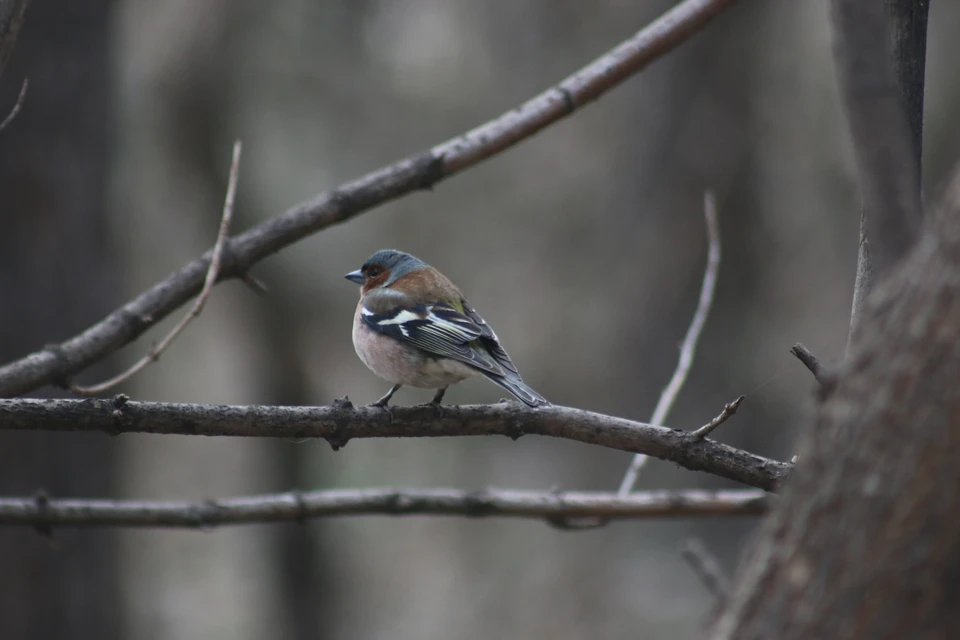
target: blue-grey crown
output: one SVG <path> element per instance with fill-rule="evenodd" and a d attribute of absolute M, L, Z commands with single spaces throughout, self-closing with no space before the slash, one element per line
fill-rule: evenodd
<path fill-rule="evenodd" d="M 390 271 L 390 276 L 383 286 L 387 286 L 399 278 L 415 270 L 427 267 L 428 265 L 412 255 L 393 249 L 382 249 L 371 255 L 365 262 L 362 269 L 366 269 L 371 266 L 377 265 Z"/>

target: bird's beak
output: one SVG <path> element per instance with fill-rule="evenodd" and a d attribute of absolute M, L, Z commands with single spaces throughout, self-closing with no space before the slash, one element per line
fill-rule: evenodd
<path fill-rule="evenodd" d="M 355 270 L 343 276 L 348 280 L 360 285 L 364 284 L 365 280 L 365 277 L 361 270 Z"/>

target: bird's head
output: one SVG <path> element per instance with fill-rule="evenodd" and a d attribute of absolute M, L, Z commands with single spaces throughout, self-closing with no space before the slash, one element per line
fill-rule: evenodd
<path fill-rule="evenodd" d="M 409 273 L 428 266 L 417 258 L 406 253 L 391 249 L 384 249 L 376 252 L 365 261 L 361 268 L 346 274 L 345 278 L 362 286 L 362 293 L 381 287 L 387 287 L 400 278 Z"/>

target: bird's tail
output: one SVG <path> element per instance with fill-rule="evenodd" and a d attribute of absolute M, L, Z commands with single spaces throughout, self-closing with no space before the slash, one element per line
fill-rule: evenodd
<path fill-rule="evenodd" d="M 547 400 L 534 390 L 523 382 L 519 377 L 509 379 L 505 377 L 481 372 L 493 382 L 505 389 L 525 404 L 531 407 L 545 406 L 550 404 Z"/>

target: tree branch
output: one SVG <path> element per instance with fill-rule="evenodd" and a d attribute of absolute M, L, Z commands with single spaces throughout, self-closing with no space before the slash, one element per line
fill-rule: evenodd
<path fill-rule="evenodd" d="M 773 497 L 760 490 L 701 491 L 693 490 L 639 492 L 623 497 L 611 493 L 589 492 L 546 492 L 491 489 L 480 490 L 371 488 L 296 492 L 201 501 L 160 501 L 56 499 L 44 496 L 0 498 L 0 525 L 28 525 L 37 527 L 70 526 L 170 527 L 207 528 L 223 525 L 278 522 L 298 522 L 321 517 L 367 515 L 439 515 L 477 517 L 508 517 L 553 520 L 557 518 L 601 517 L 605 520 L 663 517 L 754 516 L 764 514 Z"/>
<path fill-rule="evenodd" d="M 515 439 L 528 433 L 561 438 L 632 452 L 640 452 L 670 461 L 691 470 L 703 471 L 769 491 L 775 491 L 792 466 L 681 431 L 561 406 L 543 407 L 533 410 L 513 404 L 445 406 L 441 416 L 433 407 L 393 407 L 388 411 L 375 407 L 355 407 L 346 399 L 329 406 L 311 407 L 200 405 L 127 401 L 122 395 L 110 400 L 44 400 L 30 399 L 0 400 L 0 428 L 10 430 L 101 431 L 109 434 L 136 433 L 295 438 L 324 438 L 336 449 L 355 438 L 505 435 Z"/>
<path fill-rule="evenodd" d="M 790 353 L 796 357 L 813 375 L 817 382 L 822 385 L 828 382 L 829 373 L 815 355 L 806 347 L 802 344 L 798 342 L 791 348 Z"/>
<path fill-rule="evenodd" d="M 739 396 L 737 399 L 725 405 L 721 413 L 719 414 L 708 423 L 693 431 L 692 435 L 699 438 L 705 438 L 736 413 L 746 396 Z"/>
<path fill-rule="evenodd" d="M 697 345 L 711 308 L 721 259 L 721 242 L 714 195 L 709 191 L 704 194 L 704 214 L 708 243 L 707 259 L 698 304 L 681 346 L 677 364 L 673 375 L 661 394 L 650 421 L 653 425 L 663 425 L 684 385 L 692 365 Z M 618 495 L 625 495 L 633 489 L 639 472 L 649 459 L 645 454 L 636 454 L 632 460 L 618 490 Z M 724 420 L 735 412 L 735 407 Z"/>
<path fill-rule="evenodd" d="M 885 0 L 889 21 L 890 32 L 893 43 L 893 65 L 910 129 L 913 153 L 918 183 L 921 179 L 925 70 L 928 14 L 930 4 L 929 0 Z"/>
<path fill-rule="evenodd" d="M 908 638 L 918 640 L 960 637 L 960 619 L 956 612 L 960 540 L 960 399 L 956 382 L 960 379 L 960 168 L 958 164 L 940 214 L 933 217 L 913 252 L 870 296 L 864 309 L 863 323 L 846 360 L 801 441 L 798 465 L 737 571 L 727 607 L 709 637 L 715 640 L 745 640 L 809 638 Z"/>
<path fill-rule="evenodd" d="M 378 205 L 420 189 L 429 189 L 435 184 L 501 152 L 567 116 L 611 90 L 701 29 L 736 0 L 686 0 L 607 54 L 526 103 L 465 134 L 324 193 L 258 225 L 231 240 L 219 279 L 241 277 L 256 263 L 312 233 L 347 220 Z M 0 368 L 0 397 L 16 396 L 50 383 L 68 386 L 70 377 L 130 342 L 196 295 L 201 289 L 211 258 L 211 251 L 194 260 L 85 331 L 59 345 L 50 346 Z"/>
<path fill-rule="evenodd" d="M 856 0 L 832 0 L 832 24 L 835 42 L 834 55 L 841 95 L 844 102 L 857 164 L 862 202 L 859 257 L 851 319 L 851 337 L 856 333 L 862 306 L 876 279 L 887 274 L 893 265 L 904 257 L 917 238 L 922 214 L 919 168 L 915 158 L 915 148 L 892 61 L 885 3 Z"/>

